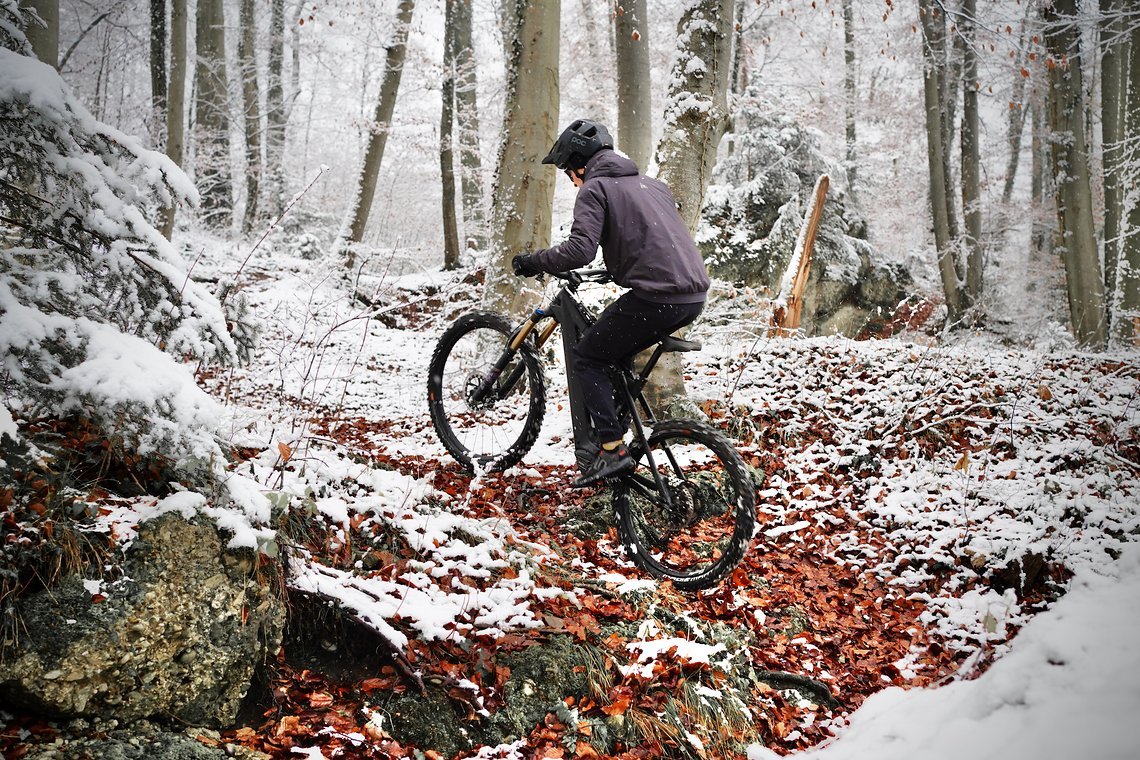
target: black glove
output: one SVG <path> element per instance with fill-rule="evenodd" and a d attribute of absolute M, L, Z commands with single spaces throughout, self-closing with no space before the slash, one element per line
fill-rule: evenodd
<path fill-rule="evenodd" d="M 543 271 L 534 266 L 533 259 L 533 255 L 524 253 L 515 255 L 511 261 L 512 271 L 516 276 L 525 277 L 535 276 L 542 273 Z"/>

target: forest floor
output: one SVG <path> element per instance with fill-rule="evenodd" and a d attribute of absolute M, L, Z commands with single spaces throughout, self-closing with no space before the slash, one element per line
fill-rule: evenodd
<path fill-rule="evenodd" d="M 882 341 L 768 336 L 758 295 L 721 285 L 692 334 L 705 348 L 686 357 L 687 387 L 708 418 L 731 436 L 762 479 L 755 542 L 739 568 L 714 590 L 687 594 L 648 578 L 626 559 L 600 489 L 570 490 L 575 474 L 561 370 L 555 357 L 547 365 L 549 408 L 540 439 L 522 464 L 503 473 L 468 476 L 450 459 L 432 431 L 425 400 L 426 362 L 439 335 L 455 316 L 478 306 L 479 277 L 470 273 L 359 277 L 350 285 L 318 262 L 283 256 L 252 260 L 243 275 L 253 311 L 266 325 L 257 357 L 250 367 L 199 377 L 229 409 L 229 437 L 242 459 L 234 469 L 284 497 L 295 518 L 278 542 L 290 556 L 291 588 L 333 597 L 374 636 L 382 656 L 331 673 L 285 647 L 240 729 L 201 735 L 201 742 L 288 757 L 442 756 L 401 739 L 391 700 L 436 684 L 474 726 L 504 706 L 509 696 L 507 656 L 565 635 L 597 652 L 605 688 L 550 706 L 524 737 L 455 754 L 482 757 L 598 757 L 598 734 L 626 720 L 639 730 L 602 753 L 613 757 L 725 756 L 803 751 L 835 737 L 867 698 L 890 687 L 913 689 L 978 678 L 1007 653 L 1021 629 L 1088 573 L 1107 575 L 1140 529 L 1140 366 L 1137 357 L 1008 346 L 985 335 L 930 336 L 920 330 Z M 227 269 L 224 250 L 200 263 L 196 276 Z M 830 699 L 801 685 L 824 684 Z"/>

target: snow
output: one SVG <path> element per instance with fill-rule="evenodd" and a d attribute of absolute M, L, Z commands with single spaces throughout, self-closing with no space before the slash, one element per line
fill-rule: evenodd
<path fill-rule="evenodd" d="M 792 755 L 799 760 L 897 759 L 952 760 L 968 757 L 977 760 L 1059 760 L 1082 757 L 1104 760 L 1134 760 L 1140 747 L 1140 726 L 1135 717 L 1140 706 L 1140 689 L 1134 677 L 1140 670 L 1140 642 L 1136 635 L 1136 604 L 1140 597 L 1140 545 L 1131 544 L 1106 574 L 1087 571 L 1074 578 L 1070 590 L 1049 612 L 1036 616 L 1015 638 L 1009 651 L 979 678 L 928 689 L 889 688 L 871 697 L 851 717 L 839 737 L 827 746 Z M 779 757 L 769 750 L 753 746 L 748 756 L 757 760 Z"/>

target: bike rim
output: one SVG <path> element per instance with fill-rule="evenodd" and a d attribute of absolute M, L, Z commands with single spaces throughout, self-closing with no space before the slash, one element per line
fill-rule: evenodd
<path fill-rule="evenodd" d="M 506 335 L 491 327 L 477 327 L 460 336 L 448 352 L 439 377 L 439 395 L 437 402 L 441 418 L 446 421 L 447 433 L 460 457 L 476 469 L 491 469 L 521 441 L 531 424 L 535 378 L 526 366 L 522 352 L 517 352 L 499 376 L 489 396 L 477 402 L 473 399 L 474 392 L 488 377 L 504 349 Z M 514 384 L 507 388 L 507 379 L 514 379 Z"/>
<path fill-rule="evenodd" d="M 638 471 L 624 480 L 621 496 L 630 550 L 639 564 L 655 575 L 681 580 L 696 579 L 735 564 L 742 555 L 744 538 L 739 521 L 747 495 L 740 493 L 740 478 L 716 450 L 706 442 L 679 433 L 654 439 L 651 450 L 660 481 L 650 472 L 645 455 L 640 456 Z M 669 493 L 668 506 L 660 493 L 658 482 L 663 482 Z"/>

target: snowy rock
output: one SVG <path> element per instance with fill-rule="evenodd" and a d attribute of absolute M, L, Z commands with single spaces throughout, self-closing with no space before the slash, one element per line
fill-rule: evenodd
<path fill-rule="evenodd" d="M 805 292 L 801 326 L 807 335 L 838 333 L 854 337 L 878 319 L 889 318 L 913 285 L 904 267 L 885 261 L 866 239 L 865 225 L 845 191 L 835 181 L 844 174 L 836 162 L 820 154 L 813 132 L 783 119 L 754 95 L 744 98 L 735 119 L 735 134 L 728 137 L 732 151 L 718 163 L 707 195 L 697 239 L 713 276 L 763 290 L 775 297 L 791 259 L 816 180 L 824 173 L 833 178 L 816 238 L 808 284 Z"/>
<path fill-rule="evenodd" d="M 0 657 L 0 692 L 10 704 L 55 716 L 129 720 L 161 715 L 191 724 L 225 726 L 233 722 L 257 664 L 279 647 L 285 609 L 267 579 L 258 577 L 255 557 L 249 552 L 229 553 L 215 526 L 187 521 L 175 513 L 141 524 L 137 540 L 128 548 L 120 574 L 96 584 L 74 575 L 51 588 L 21 599 L 16 608 L 26 630 Z"/>

